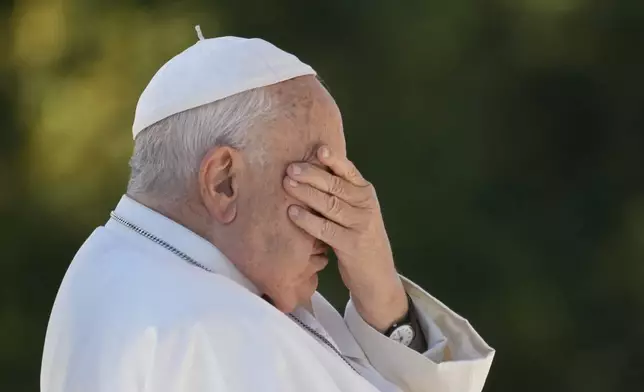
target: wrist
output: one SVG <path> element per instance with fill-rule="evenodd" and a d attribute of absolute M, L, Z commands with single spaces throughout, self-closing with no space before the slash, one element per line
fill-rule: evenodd
<path fill-rule="evenodd" d="M 408 309 L 407 314 L 401 319 L 397 321 L 384 332 L 384 335 L 392 339 L 417 352 L 422 353 L 427 351 L 428 347 L 426 339 L 419 323 L 417 313 L 412 299 L 407 293 Z"/>
<path fill-rule="evenodd" d="M 398 277 L 397 284 L 393 285 L 391 289 L 385 290 L 380 290 L 379 295 L 372 295 L 367 298 L 352 297 L 354 303 L 357 311 L 365 322 L 381 333 L 385 331 L 395 323 L 406 315 L 409 309 L 407 296 L 401 281 Z"/>

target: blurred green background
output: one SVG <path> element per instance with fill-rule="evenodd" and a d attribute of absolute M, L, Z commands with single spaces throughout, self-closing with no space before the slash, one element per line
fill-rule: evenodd
<path fill-rule="evenodd" d="M 102 224 L 125 188 L 132 145 L 130 129 L 137 97 L 160 64 L 196 41 L 193 25 L 200 24 L 206 37 L 228 35 L 263 37 L 316 67 L 343 111 L 350 157 L 377 187 L 399 269 L 467 318 L 498 352 L 485 391 L 595 391 L 644 390 L 644 34 L 644 0 L 336 0 L 332 1 L 228 0 L 15 0 L 0 2 L 0 235 L 1 241 L 0 320 L 0 391 L 37 391 L 41 353 L 48 316 L 61 279 L 76 250 L 95 226 Z M 338 307 L 347 298 L 336 273 L 328 269 L 320 288 Z"/>

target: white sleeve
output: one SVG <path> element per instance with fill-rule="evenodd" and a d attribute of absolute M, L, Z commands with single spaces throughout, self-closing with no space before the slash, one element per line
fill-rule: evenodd
<path fill-rule="evenodd" d="M 401 276 L 406 291 L 412 299 L 424 334 L 428 343 L 428 350 L 424 353 L 419 353 L 387 337 L 373 328 L 362 319 L 351 301 L 346 305 L 345 320 L 349 329 L 365 353 L 372 366 L 383 376 L 403 389 L 415 392 L 427 391 L 438 392 L 478 392 L 482 390 L 494 355 L 494 350 L 488 346 L 467 321 L 455 313 L 414 283 Z"/>

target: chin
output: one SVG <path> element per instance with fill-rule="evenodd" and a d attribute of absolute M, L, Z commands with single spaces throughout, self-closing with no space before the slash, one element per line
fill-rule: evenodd
<path fill-rule="evenodd" d="M 307 279 L 303 281 L 297 291 L 298 293 L 298 305 L 301 306 L 307 305 L 310 302 L 311 298 L 316 291 L 318 286 L 318 274 L 314 273 Z"/>
<path fill-rule="evenodd" d="M 290 292 L 290 295 L 283 296 L 277 300 L 273 301 L 273 305 L 281 311 L 285 313 L 290 313 L 300 306 L 305 306 L 310 302 L 311 298 L 317 289 L 318 283 L 317 273 L 306 280 L 303 281 Z"/>
<path fill-rule="evenodd" d="M 276 300 L 273 302 L 275 306 L 283 312 L 289 313 L 299 306 L 305 306 L 310 302 L 311 298 L 318 288 L 318 282 L 319 278 L 317 272 L 312 272 L 308 277 L 300 276 L 299 280 L 288 289 L 281 291 L 282 295 L 276 296 Z"/>

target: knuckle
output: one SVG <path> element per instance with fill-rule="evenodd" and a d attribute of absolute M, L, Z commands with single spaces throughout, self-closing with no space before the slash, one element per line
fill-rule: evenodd
<path fill-rule="evenodd" d="M 377 200 L 377 194 L 374 186 L 370 183 L 366 186 L 366 190 L 367 196 L 369 199 L 370 200 Z"/>
<path fill-rule="evenodd" d="M 330 214 L 334 215 L 338 215 L 341 212 L 342 208 L 341 203 L 338 197 L 334 196 L 330 196 L 328 197 L 327 198 L 327 210 Z"/>
<path fill-rule="evenodd" d="M 315 188 L 308 186 L 306 186 L 305 189 L 306 195 L 309 200 L 315 199 L 318 195 Z"/>
<path fill-rule="evenodd" d="M 371 184 L 366 185 L 368 186 L 363 187 L 359 197 L 357 201 L 361 206 L 363 206 L 368 207 L 372 205 L 377 198 L 376 194 L 375 189 Z"/>
<path fill-rule="evenodd" d="M 356 166 L 351 163 L 349 167 L 347 172 L 347 176 L 350 178 L 355 178 L 358 176 Z"/>
<path fill-rule="evenodd" d="M 330 221 L 325 219 L 322 223 L 321 228 L 321 237 L 326 238 L 331 238 L 335 236 L 335 229 L 331 222 Z"/>
<path fill-rule="evenodd" d="M 341 195 L 344 193 L 344 189 L 342 181 L 339 177 L 335 176 L 331 176 L 331 179 L 329 185 L 329 192 L 335 195 Z"/>

